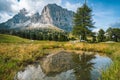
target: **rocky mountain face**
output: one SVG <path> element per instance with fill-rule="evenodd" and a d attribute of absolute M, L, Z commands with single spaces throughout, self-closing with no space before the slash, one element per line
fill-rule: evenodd
<path fill-rule="evenodd" d="M 28 30 L 29 26 L 31 28 L 37 28 L 46 27 L 47 24 L 47 28 L 48 27 L 52 26 L 52 28 L 55 27 L 62 29 L 66 31 L 70 31 L 72 30 L 73 22 L 73 18 L 74 12 L 70 11 L 68 11 L 68 10 L 61 7 L 55 4 L 49 4 L 45 6 L 41 13 L 41 15 L 37 12 L 34 14 L 30 16 L 26 9 L 19 10 L 21 11 L 12 18 L 5 22 L 0 24 L 0 28 L 15 29 L 25 29 L 27 28 Z"/>
<path fill-rule="evenodd" d="M 13 17 L 13 18 L 8 20 L 8 21 L 4 23 L 6 25 L 4 26 L 9 26 L 9 28 L 18 28 L 24 26 L 26 26 L 30 23 L 28 22 L 30 19 L 30 17 L 25 15 L 27 15 L 27 10 L 25 9 L 21 9 L 23 10 L 19 10 L 21 11 Z"/>
<path fill-rule="evenodd" d="M 62 7 L 58 6 L 55 4 L 47 4 L 49 5 L 45 6 L 42 12 L 41 17 L 41 23 L 48 24 L 52 24 L 64 30 L 69 31 L 72 29 L 73 23 L 73 17 L 74 13 L 71 11 L 66 10 L 68 9 L 63 9 Z"/>

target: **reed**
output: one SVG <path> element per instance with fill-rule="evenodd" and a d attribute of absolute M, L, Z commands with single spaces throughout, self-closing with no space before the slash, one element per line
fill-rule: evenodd
<path fill-rule="evenodd" d="M 53 51 L 63 50 L 67 50 L 82 51 L 86 51 L 99 52 L 107 55 L 110 56 L 113 61 L 114 64 L 111 67 L 111 68 L 103 72 L 102 73 L 102 80 L 119 80 L 120 70 L 120 51 L 120 43 L 84 43 L 80 42 L 74 43 L 68 42 L 64 42 L 46 41 L 33 41 L 20 38 L 13 36 L 15 37 L 9 38 L 12 36 L 4 35 L 6 36 L 2 35 L 2 37 L 0 37 L 0 80 L 12 80 L 14 77 L 17 71 L 21 69 L 25 66 L 36 61 L 36 60 L 40 60 L 43 57 L 49 54 L 55 52 Z M 14 39 L 14 41 L 11 40 Z M 7 41 L 4 41 L 5 40 Z"/>

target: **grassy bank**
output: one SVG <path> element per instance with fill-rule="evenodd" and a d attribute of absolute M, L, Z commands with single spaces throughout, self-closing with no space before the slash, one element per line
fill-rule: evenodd
<path fill-rule="evenodd" d="M 112 58 L 114 62 L 118 62 L 115 64 L 118 66 L 120 66 L 120 64 L 118 64 L 120 60 L 120 43 L 96 43 L 92 44 L 88 43 L 79 43 L 67 42 L 63 42 L 45 41 L 36 41 L 24 39 L 20 38 L 15 36 L 3 35 L 0 34 L 0 80 L 12 80 L 17 71 L 21 69 L 25 66 L 29 64 L 31 64 L 37 61 L 41 60 L 41 58 L 47 55 L 55 52 L 59 50 L 64 50 L 77 52 L 78 51 L 89 51 L 98 52 L 106 54 Z M 113 76 L 113 78 L 116 73 L 120 75 L 119 70 L 120 72 L 120 68 L 117 67 L 115 67 L 115 69 L 112 69 L 102 73 L 104 74 L 103 79 L 104 80 L 108 80 L 107 77 L 109 77 L 109 73 L 110 73 L 114 74 Z M 116 68 L 117 68 L 118 72 L 114 72 Z M 113 66 L 113 67 L 110 68 L 114 68 L 114 64 Z M 113 79 L 115 80 L 117 80 L 118 79 Z M 111 80 L 113 80 L 112 79 L 108 79 Z M 110 76 L 112 77 L 112 75 Z"/>
<path fill-rule="evenodd" d="M 120 80 L 120 44 L 115 44 L 110 47 L 114 46 L 116 47 L 114 47 L 115 49 L 114 53 L 113 53 L 109 56 L 112 58 L 113 62 L 113 63 L 110 68 L 105 71 L 102 72 L 102 80 Z"/>
<path fill-rule="evenodd" d="M 23 42 L 29 42 L 29 40 L 21 38 L 16 36 L 7 35 L 3 34 L 5 35 L 1 34 L 0 35 L 0 43 L 14 43 L 18 42 L 16 43 L 20 42 L 23 43 L 21 42 L 25 43 Z"/>

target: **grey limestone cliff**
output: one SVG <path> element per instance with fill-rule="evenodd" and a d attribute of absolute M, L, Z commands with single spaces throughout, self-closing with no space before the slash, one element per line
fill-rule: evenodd
<path fill-rule="evenodd" d="M 18 29 L 25 29 L 29 27 L 29 26 L 35 28 L 34 27 L 34 25 L 37 27 L 35 27 L 36 28 L 38 27 L 39 29 L 42 24 L 43 28 L 45 23 L 46 26 L 46 24 L 48 25 L 52 25 L 58 28 L 62 29 L 66 31 L 70 31 L 72 30 L 73 22 L 73 18 L 74 12 L 70 11 L 68 11 L 68 10 L 61 7 L 55 4 L 50 4 L 46 5 L 43 9 L 41 13 L 41 15 L 37 12 L 34 14 L 29 16 L 28 14 L 29 14 L 26 9 L 19 10 L 21 11 L 12 18 L 5 22 L 0 24 L 0 28 L 14 29 L 18 28 L 16 29 L 20 28 Z M 38 25 L 37 26 L 36 25 L 36 24 L 40 24 Z"/>

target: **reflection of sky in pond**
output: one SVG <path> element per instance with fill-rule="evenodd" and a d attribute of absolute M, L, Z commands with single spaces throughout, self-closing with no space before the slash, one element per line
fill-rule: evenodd
<path fill-rule="evenodd" d="M 73 74 L 73 70 L 69 70 L 65 72 L 59 73 L 61 74 L 56 74 L 56 76 L 52 77 L 54 76 L 49 77 L 47 76 L 43 73 L 41 68 L 40 65 L 37 67 L 36 67 L 32 65 L 28 65 L 30 66 L 26 67 L 25 71 L 23 73 L 22 71 L 18 72 L 19 73 L 15 76 L 15 80 L 75 80 L 75 75 Z"/>
<path fill-rule="evenodd" d="M 91 71 L 92 77 L 93 80 L 97 80 L 98 77 L 100 77 L 100 72 L 103 70 L 107 70 L 105 69 L 109 68 L 110 64 L 111 66 L 112 61 L 109 57 L 103 56 L 99 56 L 98 54 L 94 56 L 97 58 L 91 60 L 91 62 L 96 63 L 92 66 L 94 66 L 94 69 Z"/>
<path fill-rule="evenodd" d="M 65 71 L 66 72 L 62 72 L 58 74 L 57 74 L 54 76 L 47 76 L 42 70 L 40 65 L 36 66 L 32 65 L 28 65 L 23 72 L 21 71 L 18 72 L 17 75 L 16 75 L 14 80 L 76 80 L 77 78 L 76 79 L 76 74 L 74 73 L 75 71 L 73 69 Z M 109 57 L 96 55 L 94 56 L 96 57 L 89 62 L 94 63 L 96 64 L 93 64 L 93 68 L 94 67 L 91 72 L 91 76 L 92 80 L 97 80 L 98 78 L 99 76 L 100 78 L 100 72 L 103 68 L 104 71 L 107 67 L 108 68 L 112 61 Z"/>

